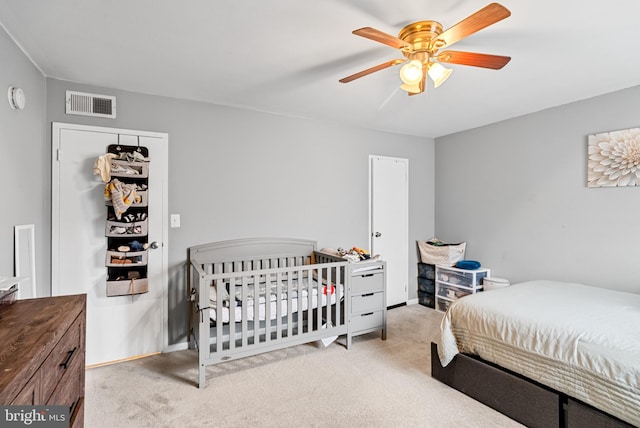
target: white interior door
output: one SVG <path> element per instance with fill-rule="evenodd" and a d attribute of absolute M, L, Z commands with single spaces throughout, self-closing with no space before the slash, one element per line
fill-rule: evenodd
<path fill-rule="evenodd" d="M 408 298 L 408 160 L 404 159 L 376 156 L 370 156 L 370 181 L 371 185 L 370 198 L 371 248 L 373 254 L 380 254 L 387 263 L 387 307 L 407 302 Z"/>
<path fill-rule="evenodd" d="M 167 134 L 53 123 L 52 135 L 52 296 L 87 293 L 86 364 L 91 365 L 120 360 L 161 351 L 167 342 L 166 309 L 167 220 L 166 216 L 168 141 Z M 107 245 L 105 234 L 105 222 L 107 214 L 104 198 L 105 183 L 99 177 L 93 175 L 93 165 L 98 156 L 104 154 L 110 144 L 138 145 L 149 149 L 148 212 L 148 243 L 156 241 L 159 248 L 148 251 L 148 293 L 131 296 L 106 297 L 107 269 L 105 265 Z"/>

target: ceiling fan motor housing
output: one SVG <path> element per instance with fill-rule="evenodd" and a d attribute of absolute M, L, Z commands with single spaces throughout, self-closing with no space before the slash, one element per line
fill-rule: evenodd
<path fill-rule="evenodd" d="M 398 38 L 412 45 L 414 49 L 406 51 L 403 50 L 403 55 L 408 58 L 414 58 L 415 53 L 426 53 L 432 55 L 435 51 L 431 45 L 431 41 L 440 34 L 442 33 L 443 29 L 441 24 L 435 21 L 418 21 L 405 26 L 399 33 Z M 415 58 L 424 60 L 428 58 Z"/>

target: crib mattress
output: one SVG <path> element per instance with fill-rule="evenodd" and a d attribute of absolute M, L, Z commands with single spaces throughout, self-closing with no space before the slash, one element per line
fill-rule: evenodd
<path fill-rule="evenodd" d="M 261 283 L 258 295 L 258 318 L 255 317 L 255 308 L 254 289 L 253 285 L 247 285 L 247 297 L 243 300 L 241 288 L 236 286 L 235 300 L 223 299 L 222 304 L 222 322 L 226 323 L 231 320 L 230 312 L 234 312 L 234 321 L 238 322 L 243 320 L 244 307 L 246 310 L 246 320 L 251 321 L 265 321 L 267 314 L 267 305 L 269 309 L 269 317 L 272 321 L 278 317 L 277 309 L 279 305 L 281 317 L 289 314 L 289 306 L 287 298 L 288 292 L 286 282 L 282 284 L 280 297 L 275 291 L 275 286 L 270 287 L 267 303 L 266 283 Z M 329 304 L 335 304 L 337 299 L 343 297 L 343 287 L 328 286 L 324 285 L 321 288 L 320 300 L 318 296 L 318 288 L 314 279 L 311 289 L 311 309 L 327 305 L 327 298 L 329 298 Z M 308 280 L 303 279 L 300 286 L 299 281 L 293 281 L 291 293 L 291 314 L 309 309 L 309 293 Z M 217 321 L 217 311 L 218 303 L 216 297 L 216 285 L 211 285 L 210 292 L 210 319 Z"/>
<path fill-rule="evenodd" d="M 578 284 L 549 281 L 532 281 L 465 297 L 453 303 L 444 317 L 441 325 L 442 333 L 439 354 L 442 365 L 447 365 L 458 352 L 476 355 L 582 401 L 634 425 L 640 426 L 640 337 L 637 330 L 640 323 L 640 295 L 615 291 Z"/>

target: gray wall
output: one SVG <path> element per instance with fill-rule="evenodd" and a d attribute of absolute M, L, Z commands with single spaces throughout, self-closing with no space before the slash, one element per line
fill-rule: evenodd
<path fill-rule="evenodd" d="M 507 278 L 514 282 L 543 278 L 581 282 L 592 285 L 640 293 L 640 253 L 639 236 L 640 188 L 586 188 L 588 134 L 631 128 L 640 126 L 640 86 L 543 111 L 484 127 L 436 139 L 436 236 L 451 241 L 468 241 L 466 258 L 475 259 L 491 269 L 494 276 Z"/>
<path fill-rule="evenodd" d="M 184 340 L 186 317 L 184 266 L 187 247 L 211 241 L 260 236 L 278 236 L 316 239 L 319 247 L 357 246 L 368 248 L 368 155 L 373 154 L 408 158 L 410 174 L 409 240 L 410 244 L 409 283 L 411 300 L 417 297 L 417 256 L 414 242 L 433 236 L 434 188 L 434 140 L 374 131 L 201 103 L 83 85 L 47 78 L 47 124 L 54 121 L 169 133 L 169 213 L 181 213 L 181 228 L 169 230 L 169 278 L 170 344 Z M 65 115 L 65 90 L 73 90 L 117 96 L 117 120 Z"/>
<path fill-rule="evenodd" d="M 34 224 L 36 236 L 36 280 L 40 293 L 49 290 L 49 266 L 50 194 L 46 190 L 51 179 L 47 172 L 50 155 L 50 146 L 45 140 L 45 78 L 0 27 L 0 56 L 2 63 L 0 67 L 0 176 L 2 184 L 2 201 L 0 205 L 0 276 L 12 276 L 14 272 L 14 225 Z M 17 86 L 24 90 L 26 97 L 26 106 L 24 110 L 11 110 L 6 94 L 9 86 Z"/>

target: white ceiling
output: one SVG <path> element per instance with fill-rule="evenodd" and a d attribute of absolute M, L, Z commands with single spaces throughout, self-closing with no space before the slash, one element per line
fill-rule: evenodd
<path fill-rule="evenodd" d="M 383 70 L 347 84 L 338 83 L 340 78 L 400 56 L 396 49 L 350 34 L 353 29 L 370 26 L 396 36 L 403 26 L 417 20 L 437 20 L 446 29 L 490 3 L 486 0 L 187 0 L 0 0 L 0 22 L 47 77 L 113 88 L 221 104 L 291 116 L 346 123 L 362 127 L 428 137 L 441 136 L 640 84 L 640 0 L 500 0 L 513 15 L 457 43 L 454 49 L 511 56 L 511 62 L 500 71 L 453 65 L 454 72 L 447 82 L 435 90 L 431 84 L 424 94 L 410 97 L 399 88 L 398 67 Z"/>

